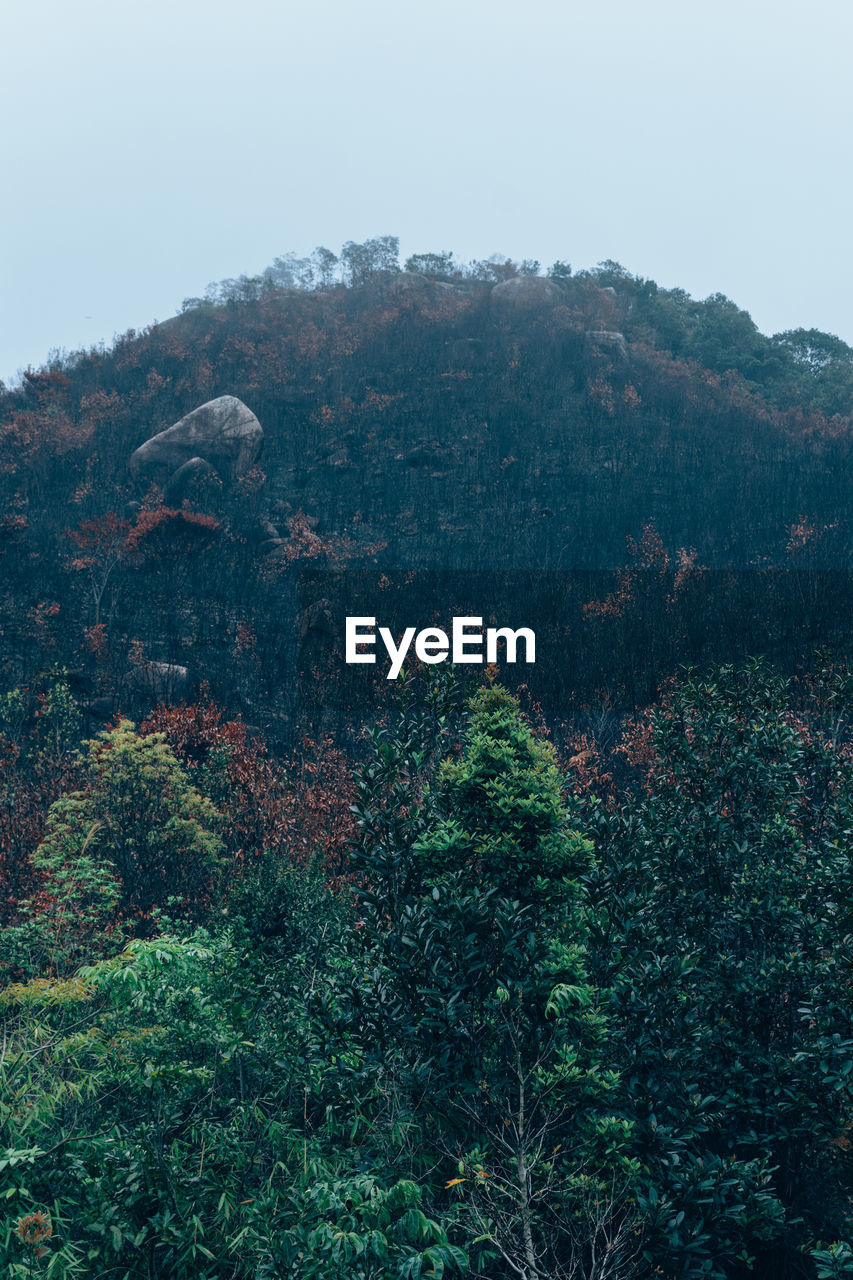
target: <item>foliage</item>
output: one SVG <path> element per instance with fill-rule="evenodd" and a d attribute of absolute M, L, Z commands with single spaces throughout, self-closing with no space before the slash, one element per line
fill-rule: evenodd
<path fill-rule="evenodd" d="M 629 1280 L 763 1277 L 820 1280 L 849 1273 L 851 1043 L 849 1011 L 851 770 L 849 672 L 827 653 L 795 688 L 762 662 L 687 676 L 627 735 L 608 772 L 587 770 L 570 797 L 553 746 L 522 716 L 517 699 L 493 682 L 462 705 L 452 669 L 432 668 L 402 681 L 400 710 L 375 728 L 355 783 L 352 858 L 331 878 L 322 833 L 340 857 L 339 811 L 324 800 L 301 809 L 315 854 L 289 837 L 304 823 L 290 806 L 292 779 L 211 702 L 157 711 L 160 730 L 138 734 L 124 721 L 86 745 L 76 788 L 53 800 L 33 861 L 40 883 L 5 932 L 0 1049 L 0 1266 L 11 1276 L 249 1279 L 284 1276 L 482 1276 L 489 1280 Z M 152 880 L 171 893 L 195 858 L 192 900 L 135 913 L 125 877 L 145 832 Z M 49 715 L 44 751 L 20 695 L 6 700 L 8 731 L 33 767 L 65 768 Z M 213 895 L 223 813 L 240 831 L 224 844 L 240 869 Z"/>
<path fill-rule="evenodd" d="M 77 701 L 73 696 L 65 669 L 48 672 L 31 688 L 13 688 L 0 697 L 0 913 L 0 920 L 16 920 L 20 903 L 37 891 L 40 877 L 31 855 L 44 838 L 49 805 L 65 791 L 76 784 L 80 772 L 77 752 L 83 723 Z"/>
<path fill-rule="evenodd" d="M 28 975 L 67 974 L 92 955 L 101 954 L 121 941 L 121 883 L 115 869 L 98 854 L 99 823 L 75 795 L 60 797 L 48 811 L 46 836 L 32 856 L 32 866 L 41 879 L 38 891 L 20 904 L 21 923 L 7 928 L 0 941 L 0 955 L 6 968 Z"/>
<path fill-rule="evenodd" d="M 221 818 L 214 806 L 194 788 L 161 734 L 138 735 L 129 721 L 122 721 L 86 744 L 82 788 L 57 798 L 48 812 L 45 837 L 31 856 L 32 867 L 40 878 L 37 891 L 20 906 L 25 922 L 7 931 L 4 944 L 6 963 L 30 971 L 68 972 L 88 954 L 98 954 L 113 938 L 120 939 L 124 922 L 144 931 L 154 907 L 164 907 L 170 897 L 182 898 L 186 912 L 198 914 L 209 900 L 222 846 L 217 833 Z"/>
<path fill-rule="evenodd" d="M 467 1256 L 461 1248 L 450 1243 L 444 1227 L 427 1217 L 421 1208 L 422 1190 L 410 1180 L 401 1180 L 386 1190 L 371 1175 L 366 1175 L 311 1186 L 295 1209 L 298 1214 L 297 1225 L 283 1231 L 272 1252 L 270 1269 L 262 1269 L 261 1274 L 317 1280 L 333 1275 L 344 1280 L 417 1280 L 421 1277 L 443 1278 L 467 1270 Z"/>
<path fill-rule="evenodd" d="M 377 944 L 381 977 L 376 995 L 385 1018 L 386 1050 L 392 1060 L 403 1057 L 408 1088 L 418 1097 L 427 1136 L 445 1160 L 462 1155 L 460 1174 L 447 1185 L 467 1188 L 463 1217 L 515 1272 L 529 1278 L 568 1275 L 571 1228 L 596 1196 L 584 1200 L 579 1190 L 630 1172 L 630 1124 L 604 1112 L 618 1079 L 606 1062 L 606 1029 L 599 995 L 587 982 L 584 956 L 585 918 L 579 877 L 589 869 L 590 846 L 570 830 L 554 750 L 531 734 L 512 695 L 495 684 L 471 700 L 460 757 L 445 756 L 419 805 L 407 778 L 393 777 L 386 806 L 375 797 L 358 814 L 370 842 L 360 858 L 370 880 L 395 850 L 395 893 L 380 900 L 370 888 L 362 897 Z M 399 760 L 406 747 L 381 742 L 384 760 Z M 584 1181 L 581 1170 L 594 1159 L 597 1177 Z M 589 1253 L 580 1231 L 581 1253 Z"/>
<path fill-rule="evenodd" d="M 848 755 L 793 713 L 788 686 L 764 663 L 721 669 L 712 678 L 693 676 L 674 688 L 630 748 L 640 768 L 640 787 L 611 806 L 585 799 L 577 812 L 601 853 L 596 973 L 616 989 L 614 1011 L 624 1052 L 623 1072 L 650 1181 L 641 1201 L 677 1274 L 727 1276 L 750 1258 L 785 1275 L 794 1267 L 798 1240 L 831 1237 L 843 1228 L 848 1204 L 843 1154 L 850 1111 L 853 1053 L 848 1003 L 851 878 L 849 845 L 853 776 Z"/>
<path fill-rule="evenodd" d="M 301 636 L 296 584 L 310 567 L 393 570 L 510 570 L 489 607 L 509 617 L 533 606 L 555 624 L 565 662 L 539 663 L 530 674 L 534 695 L 556 715 L 567 684 L 586 703 L 600 690 L 644 706 L 681 661 L 732 660 L 768 646 L 790 663 L 845 624 L 850 598 L 849 579 L 826 579 L 826 570 L 850 568 L 848 474 L 853 366 L 840 340 L 807 331 L 766 338 L 737 304 L 717 294 L 701 301 L 637 277 L 611 261 L 581 272 L 556 262 L 546 278 L 531 261 L 457 262 L 448 251 L 413 255 L 400 273 L 395 238 L 385 236 L 300 258 L 284 254 L 268 270 L 215 287 L 206 303 L 166 324 L 122 336 L 109 351 L 78 352 L 27 378 L 0 399 L 0 624 L 4 637 L 4 683 L 30 687 L 59 661 L 68 665 L 91 732 L 120 710 L 138 722 L 153 709 L 133 657 L 190 667 L 190 681 L 207 681 L 229 720 L 240 716 L 289 753 L 304 733 L 352 732 L 374 709 L 330 711 L 295 693 L 294 668 L 307 688 L 315 635 Z M 127 457 L 146 437 L 221 393 L 237 395 L 257 414 L 265 433 L 264 469 L 185 499 L 128 476 Z M 707 569 L 798 567 L 809 579 L 775 591 L 764 574 L 743 575 L 736 595 L 730 580 L 706 572 L 701 590 L 634 592 L 630 621 L 622 627 L 575 616 L 579 582 L 551 581 L 552 596 L 541 601 L 542 580 L 515 571 L 619 568 L 627 545 L 653 523 L 673 566 L 679 550 Z M 549 285 L 535 306 L 492 307 L 491 288 L 505 279 Z M 611 583 L 589 582 L 589 602 L 609 598 Z"/>

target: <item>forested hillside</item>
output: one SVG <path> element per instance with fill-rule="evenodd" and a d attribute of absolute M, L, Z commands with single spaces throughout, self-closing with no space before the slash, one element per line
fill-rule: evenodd
<path fill-rule="evenodd" d="M 314 625 L 293 627 L 301 569 L 525 571 L 499 594 L 506 614 L 524 610 L 530 573 L 629 568 L 668 572 L 686 591 L 698 571 L 796 569 L 805 577 L 792 598 L 764 599 L 765 581 L 751 575 L 767 647 L 784 650 L 797 601 L 846 617 L 853 353 L 841 340 L 809 330 L 764 338 L 744 312 L 722 296 L 698 302 L 609 265 L 575 275 L 561 262 L 543 276 L 535 263 L 483 262 L 456 269 L 450 255 L 421 255 L 398 270 L 393 237 L 304 260 L 280 259 L 264 276 L 212 286 L 210 300 L 189 299 L 181 316 L 118 340 L 110 351 L 73 354 L 34 374 L 2 399 L 3 664 L 6 683 L 19 683 L 58 663 L 72 669 L 90 708 L 108 718 L 119 707 L 139 714 L 145 662 L 187 669 L 190 680 L 210 682 L 218 700 L 285 740 L 293 710 L 278 699 L 300 661 L 293 639 Z M 129 466 L 136 448 L 208 401 L 236 396 L 261 424 L 263 446 L 253 465 L 177 473 Z M 564 620 L 579 644 L 571 662 L 580 688 L 601 686 L 601 671 L 583 671 L 588 644 L 571 617 Z M 709 616 L 749 613 L 729 578 Z M 575 611 L 622 590 L 619 581 L 590 582 Z M 613 687 L 632 683 L 613 652 L 605 664 Z M 839 574 L 828 590 L 818 576 L 827 569 Z"/>
<path fill-rule="evenodd" d="M 606 263 L 591 271 L 424 253 L 399 266 L 396 239 L 384 236 L 212 286 L 175 317 L 99 350 L 60 356 L 0 397 L 0 1266 L 8 1276 L 146 1280 L 653 1280 L 828 1280 L 853 1275 L 853 862 L 850 461 L 853 438 L 853 350 L 836 337 L 805 329 L 767 337 L 726 297 L 697 301 Z M 398 631 L 475 613 L 491 624 L 536 627 L 537 665 L 429 666 L 410 661 L 396 684 L 377 666 L 343 670 L 344 614 L 375 614 Z"/>

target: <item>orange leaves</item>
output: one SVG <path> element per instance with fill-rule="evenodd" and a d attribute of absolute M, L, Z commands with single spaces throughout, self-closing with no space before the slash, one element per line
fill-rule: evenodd
<path fill-rule="evenodd" d="M 99 660 L 103 660 L 108 650 L 108 639 L 105 625 L 101 622 L 84 629 L 84 644 L 87 651 Z"/>
<path fill-rule="evenodd" d="M 589 601 L 583 607 L 583 614 L 585 618 L 614 618 L 623 616 L 628 606 L 634 602 L 633 582 L 630 573 L 626 570 L 621 570 L 617 576 L 617 588 L 604 599 Z"/>
<path fill-rule="evenodd" d="M 599 405 L 607 416 L 612 417 L 615 412 L 615 401 L 613 388 L 607 380 L 600 376 L 589 384 L 589 394 L 591 399 Z"/>
<path fill-rule="evenodd" d="M 315 559 L 326 554 L 330 548 L 328 544 L 314 532 L 310 518 L 301 510 L 287 520 L 289 536 L 289 541 L 286 551 L 287 560 Z"/>
<path fill-rule="evenodd" d="M 279 854 L 297 865 L 305 865 L 319 849 L 330 874 L 336 878 L 345 873 L 346 850 L 354 832 L 354 820 L 349 808 L 354 796 L 349 760 L 328 741 L 303 743 L 300 757 L 286 766 L 270 758 L 262 739 L 250 735 L 242 721 L 225 721 L 221 710 L 206 693 L 194 705 L 158 706 L 141 726 L 141 733 L 161 732 L 190 772 L 218 770 L 228 817 L 227 845 L 234 863 L 246 865 L 267 853 Z"/>
<path fill-rule="evenodd" d="M 463 1176 L 450 1179 L 445 1185 L 445 1189 L 449 1189 L 453 1187 L 469 1181 L 469 1178 Z M 480 1168 L 475 1171 L 474 1177 L 477 1181 L 482 1182 L 492 1177 L 488 1172 Z M 503 1122 L 508 1125 L 508 1119 Z"/>
<path fill-rule="evenodd" d="M 115 549 L 126 541 L 131 526 L 129 521 L 119 517 L 112 511 L 101 517 L 82 521 L 68 535 L 78 549 L 85 553 L 79 562 L 75 561 L 72 567 L 86 567 L 102 552 Z"/>
<path fill-rule="evenodd" d="M 235 635 L 234 652 L 236 657 L 242 654 L 250 654 L 254 652 L 257 642 L 257 636 L 253 629 L 247 624 L 241 622 L 236 625 Z"/>
<path fill-rule="evenodd" d="M 649 521 L 643 528 L 641 539 L 638 544 L 631 536 L 627 540 L 629 553 L 633 560 L 635 569 L 665 571 L 669 566 L 669 557 L 662 540 L 653 523 Z"/>
<path fill-rule="evenodd" d="M 176 510 L 163 505 L 151 510 L 144 510 L 139 513 L 136 523 L 127 535 L 126 548 L 128 552 L 146 559 L 167 559 L 206 549 L 220 530 L 220 524 L 213 516 L 184 509 Z"/>
<path fill-rule="evenodd" d="M 618 571 L 616 589 L 602 600 L 593 600 L 583 606 L 583 615 L 588 618 L 621 618 L 636 603 L 643 584 L 651 580 L 668 589 L 665 600 L 669 605 L 682 593 L 690 582 L 705 571 L 698 561 L 698 554 L 695 548 L 680 547 L 676 553 L 677 569 L 672 573 L 670 555 L 653 523 L 649 522 L 644 527 L 639 542 L 629 536 L 627 540 L 629 554 L 633 563 L 629 568 Z"/>
<path fill-rule="evenodd" d="M 36 1258 L 42 1258 L 47 1252 L 42 1243 L 53 1235 L 53 1230 L 50 1215 L 45 1211 L 36 1211 L 18 1219 L 15 1226 L 15 1234 L 20 1242 L 32 1249 Z"/>
<path fill-rule="evenodd" d="M 794 556 L 805 551 L 817 548 L 825 538 L 827 534 L 839 527 L 839 521 L 821 524 L 815 519 L 809 519 L 801 515 L 798 520 L 787 527 L 788 540 L 786 544 L 786 553 L 790 556 Z"/>
<path fill-rule="evenodd" d="M 245 498 L 260 492 L 266 483 L 266 472 L 257 463 L 237 479 L 236 490 Z"/>
<path fill-rule="evenodd" d="M 56 370 L 41 371 L 35 372 L 28 370 L 23 373 L 24 384 L 29 392 L 34 392 L 39 396 L 45 396 L 49 398 L 72 387 L 71 380 L 60 371 Z"/>

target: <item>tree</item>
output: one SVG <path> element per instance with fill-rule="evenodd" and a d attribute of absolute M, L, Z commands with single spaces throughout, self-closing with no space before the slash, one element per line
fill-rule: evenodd
<path fill-rule="evenodd" d="M 798 363 L 806 365 L 814 372 L 818 372 L 834 361 L 839 361 L 849 365 L 853 362 L 853 349 L 838 336 L 815 329 L 798 328 L 774 334 L 771 341 L 791 354 Z"/>
<path fill-rule="evenodd" d="M 271 1252 L 275 1265 L 275 1275 L 302 1280 L 323 1280 L 333 1275 L 340 1280 L 381 1280 L 392 1275 L 408 1280 L 421 1276 L 447 1277 L 467 1270 L 468 1257 L 462 1249 L 450 1243 L 443 1225 L 428 1218 L 421 1208 L 422 1189 L 409 1180 L 400 1180 L 386 1190 L 373 1176 L 365 1174 L 344 1180 L 314 1185 L 295 1203 L 289 1217 L 298 1214 L 298 1221 L 275 1238 Z"/>
<path fill-rule="evenodd" d="M 532 735 L 512 694 L 495 685 L 472 698 L 461 757 L 445 756 L 421 801 L 393 793 L 380 818 L 386 866 L 389 842 L 397 846 L 395 882 L 383 900 L 369 889 L 363 898 L 387 975 L 378 995 L 393 1026 L 389 1050 L 406 1061 L 412 1088 L 432 1117 L 428 1137 L 460 1170 L 447 1186 L 465 1188 L 464 1211 L 477 1231 L 521 1280 L 575 1275 L 572 1242 L 583 1239 L 584 1194 L 601 1209 L 605 1184 L 626 1170 L 630 1127 L 604 1110 L 618 1080 L 606 1064 L 606 1028 L 600 1001 L 586 977 L 584 943 L 587 924 L 581 878 L 589 869 L 590 845 L 570 829 L 553 747 Z M 614 1202 L 604 1214 L 616 1236 L 626 1223 Z M 371 841 L 360 863 L 370 877 L 370 851 L 383 847 Z M 361 807 L 363 829 L 375 830 L 370 807 Z"/>
<path fill-rule="evenodd" d="M 353 285 L 361 284 L 380 272 L 393 272 L 399 270 L 399 237 L 386 235 L 367 240 L 362 243 L 349 241 L 342 247 L 340 261 L 347 281 Z"/>
<path fill-rule="evenodd" d="M 129 721 L 123 719 L 116 727 L 103 732 L 87 744 L 84 787 L 61 798 L 50 808 L 47 836 L 32 859 L 44 878 L 41 891 L 28 907 L 32 916 L 80 911 L 93 892 L 99 900 L 110 899 L 96 927 L 106 928 L 110 920 L 128 920 L 144 931 L 153 907 L 163 907 L 171 896 L 181 898 L 185 909 L 191 916 L 208 902 L 221 850 L 218 810 L 195 789 L 161 734 L 138 735 Z M 92 877 L 98 882 L 93 891 L 89 884 Z"/>
<path fill-rule="evenodd" d="M 335 280 L 335 275 L 339 262 L 337 255 L 324 246 L 317 246 L 312 255 L 312 261 L 314 268 L 314 276 L 317 287 L 324 289 L 330 288 Z"/>
<path fill-rule="evenodd" d="M 107 588 L 115 570 L 122 560 L 128 548 L 129 521 L 111 512 L 100 518 L 85 520 L 69 533 L 78 553 L 72 561 L 71 568 L 88 572 L 94 607 L 93 626 L 97 627 L 101 622 L 101 608 Z"/>
<path fill-rule="evenodd" d="M 422 274 L 428 277 L 443 280 L 451 280 L 459 275 L 459 267 L 454 263 L 452 250 L 438 252 L 414 254 L 407 259 L 404 266 L 405 271 Z"/>
<path fill-rule="evenodd" d="M 32 856 L 32 865 L 41 881 L 34 895 L 20 904 L 20 922 L 4 930 L 0 952 L 2 967 L 26 976 L 71 974 L 82 962 L 106 953 L 122 940 L 119 909 L 122 888 L 114 867 L 96 854 L 99 823 L 84 811 L 73 797 L 63 796 L 52 805 L 48 815 L 46 836 Z"/>
<path fill-rule="evenodd" d="M 718 669 L 711 677 L 691 676 L 675 687 L 627 749 L 640 766 L 639 785 L 614 807 L 586 801 L 577 815 L 600 851 L 598 927 L 593 944 L 599 981 L 616 988 L 612 1014 L 623 1044 L 623 1065 L 642 1159 L 651 1183 L 639 1197 L 646 1208 L 652 1253 L 680 1275 L 727 1277 L 750 1260 L 768 1275 L 790 1275 L 803 1242 L 839 1237 L 848 1211 L 843 1155 L 853 1098 L 853 1039 L 849 1008 L 853 879 L 848 843 L 853 807 L 853 767 L 830 738 L 794 713 L 788 685 L 763 662 Z"/>

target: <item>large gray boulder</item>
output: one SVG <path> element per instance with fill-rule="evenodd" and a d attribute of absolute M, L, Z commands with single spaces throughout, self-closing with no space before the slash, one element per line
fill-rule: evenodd
<path fill-rule="evenodd" d="M 499 283 L 492 288 L 490 297 L 493 304 L 502 308 L 531 310 L 537 308 L 550 307 L 565 301 L 563 290 L 554 281 L 544 277 L 528 276 L 518 276 Z"/>
<path fill-rule="evenodd" d="M 150 438 L 130 456 L 130 470 L 136 476 L 160 476 L 173 473 L 193 459 L 202 459 L 223 476 L 235 479 L 245 474 L 254 464 L 260 453 L 264 433 L 259 421 L 243 402 L 234 396 L 226 395 L 207 402 L 192 411 L 172 426 Z"/>
<path fill-rule="evenodd" d="M 191 678 L 187 667 L 176 664 L 144 660 L 135 668 L 133 682 L 136 690 L 155 702 L 175 703 L 187 697 L 191 688 Z"/>
<path fill-rule="evenodd" d="M 420 296 L 426 299 L 455 293 L 454 285 L 427 277 L 421 273 L 403 271 L 393 275 L 386 281 L 384 286 L 388 297 L 396 299 L 411 299 Z"/>
<path fill-rule="evenodd" d="M 627 342 L 623 334 L 617 331 L 610 331 L 598 330 L 596 331 L 588 331 L 585 337 L 588 348 L 594 353 L 598 352 L 609 356 L 623 362 L 628 362 L 629 354 Z"/>

